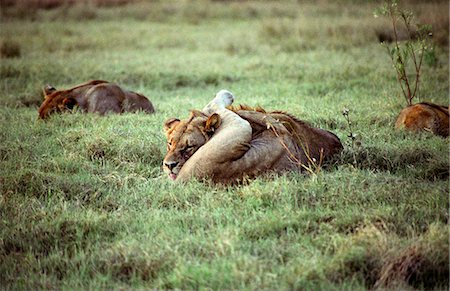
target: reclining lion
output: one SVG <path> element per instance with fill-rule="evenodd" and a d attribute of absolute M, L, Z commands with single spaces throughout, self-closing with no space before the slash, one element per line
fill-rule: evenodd
<path fill-rule="evenodd" d="M 211 179 L 215 182 L 224 183 L 234 182 L 246 177 L 254 177 L 269 171 L 281 172 L 289 170 L 301 170 L 309 167 L 314 163 L 319 163 L 340 152 L 343 148 L 339 138 L 331 132 L 312 127 L 290 115 L 281 111 L 265 112 L 262 108 L 254 109 L 244 106 L 231 107 L 234 97 L 230 92 L 222 90 L 216 96 L 202 111 L 192 111 L 190 117 L 184 121 L 174 118 L 167 120 L 164 125 L 168 141 L 167 148 L 167 153 L 163 161 L 163 168 L 170 178 L 179 181 L 185 181 L 192 178 L 203 179 Z"/>
<path fill-rule="evenodd" d="M 431 103 L 424 102 L 405 107 L 400 113 L 396 120 L 395 127 L 398 129 L 404 128 L 411 131 L 417 131 L 424 130 L 443 137 L 448 137 L 449 133 L 449 108 Z"/>
<path fill-rule="evenodd" d="M 39 109 L 39 118 L 44 119 L 54 112 L 62 112 L 77 106 L 81 108 L 84 112 L 95 112 L 103 115 L 109 112 L 117 113 L 130 112 L 141 110 L 147 113 L 154 113 L 154 108 L 151 102 L 143 95 L 130 91 L 125 90 L 117 85 L 106 81 L 98 80 L 94 80 L 76 86 L 70 89 L 64 90 L 56 90 L 53 86 L 47 85 L 43 90 L 45 98 Z"/>

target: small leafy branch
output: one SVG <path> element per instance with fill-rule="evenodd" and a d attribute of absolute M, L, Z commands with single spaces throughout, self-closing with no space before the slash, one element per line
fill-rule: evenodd
<path fill-rule="evenodd" d="M 393 44 L 390 45 L 385 42 L 382 43 L 386 48 L 397 74 L 398 81 L 405 99 L 408 105 L 412 105 L 412 101 L 419 93 L 420 75 L 424 54 L 430 47 L 429 41 L 431 34 L 431 26 L 415 24 L 413 22 L 414 17 L 412 11 L 402 10 L 398 8 L 398 0 L 385 0 L 384 5 L 376 10 L 374 16 L 382 15 L 390 18 L 392 25 L 394 37 Z M 399 25 L 403 25 L 408 35 L 408 39 L 400 44 L 399 31 Z M 413 61 L 415 72 L 414 74 L 408 74 L 408 62 Z"/>

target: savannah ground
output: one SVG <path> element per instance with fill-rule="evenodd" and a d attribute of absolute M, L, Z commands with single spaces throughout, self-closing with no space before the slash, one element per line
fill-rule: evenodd
<path fill-rule="evenodd" d="M 390 28 L 387 20 L 373 18 L 373 10 L 381 3 L 360 1 L 278 2 L 185 2 L 133 3 L 125 6 L 65 5 L 47 10 L 21 3 L 16 7 L 2 7 L 0 36 L 2 43 L 0 95 L 0 287 L 6 289 L 60 289 L 135 288 L 317 290 L 390 288 L 413 289 L 446 289 L 448 285 L 448 235 L 449 161 L 448 140 L 427 133 L 413 134 L 393 130 L 395 119 L 404 104 L 388 55 L 378 42 L 376 31 Z M 287 111 L 315 126 L 334 131 L 346 146 L 344 152 L 327 168 L 312 174 L 299 173 L 262 177 L 241 185 L 225 187 L 194 181 L 184 185 L 173 183 L 162 173 L 161 164 L 166 148 L 162 124 L 169 117 L 187 117 L 190 109 L 201 109 L 220 89 L 228 89 L 235 94 L 239 103 Z M 37 107 L 42 101 L 41 89 L 47 82 L 58 88 L 66 88 L 91 79 L 106 79 L 148 96 L 158 110 L 154 115 L 132 114 L 100 116 L 76 112 L 54 116 L 46 122 L 37 121 Z M 448 1 L 422 5 L 420 1 L 404 3 L 421 19 L 436 21 L 434 52 L 425 59 L 422 78 L 421 100 L 448 105 Z M 343 108 L 348 108 L 351 128 L 342 114 Z M 348 138 L 349 132 L 357 135 L 354 143 Z"/>

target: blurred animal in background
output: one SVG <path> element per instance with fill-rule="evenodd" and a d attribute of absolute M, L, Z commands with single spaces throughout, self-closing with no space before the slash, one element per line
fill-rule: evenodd
<path fill-rule="evenodd" d="M 76 106 L 80 108 L 83 112 L 96 113 L 103 115 L 109 113 L 118 113 L 142 111 L 146 113 L 153 113 L 155 110 L 148 98 L 140 94 L 126 90 L 113 83 L 101 80 L 92 80 L 69 89 L 63 90 L 58 90 L 50 85 L 46 85 L 43 90 L 45 98 L 39 109 L 39 119 L 45 119 L 55 112 L 63 112 L 72 109 Z"/>
<path fill-rule="evenodd" d="M 404 128 L 408 130 L 415 131 L 424 130 L 443 137 L 448 137 L 449 133 L 449 107 L 442 106 L 431 103 L 424 102 L 408 106 L 402 110 L 397 118 L 395 125 L 396 129 Z"/>
<path fill-rule="evenodd" d="M 192 178 L 203 179 L 211 179 L 215 182 L 227 184 L 238 181 L 247 177 L 252 178 L 267 172 L 281 172 L 289 170 L 307 170 L 320 165 L 323 161 L 340 152 L 343 148 L 339 138 L 331 132 L 310 126 L 291 115 L 280 111 L 267 112 L 260 108 L 253 108 L 246 106 L 230 106 L 235 99 L 229 91 L 222 90 L 216 96 L 202 111 L 194 110 L 188 119 L 182 120 L 175 118 L 168 119 L 164 125 L 168 141 L 167 152 L 163 162 L 163 169 L 172 180 L 185 181 Z"/>

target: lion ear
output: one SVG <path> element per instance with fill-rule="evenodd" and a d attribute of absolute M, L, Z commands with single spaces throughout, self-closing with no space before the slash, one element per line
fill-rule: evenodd
<path fill-rule="evenodd" d="M 208 118 L 205 125 L 205 129 L 208 134 L 212 134 L 214 133 L 216 129 L 218 129 L 221 123 L 221 119 L 219 115 L 220 114 L 215 113 L 208 117 Z"/>
<path fill-rule="evenodd" d="M 48 84 L 43 88 L 44 97 L 45 96 L 46 96 L 56 91 L 56 90 L 57 89 L 52 86 Z"/>
<path fill-rule="evenodd" d="M 167 132 L 177 125 L 180 121 L 179 119 L 175 118 L 171 118 L 167 120 L 166 120 L 164 124 L 164 130 Z"/>
<path fill-rule="evenodd" d="M 63 105 L 68 108 L 71 109 L 76 105 L 77 105 L 77 103 L 75 99 L 70 97 L 67 97 L 63 99 Z"/>

